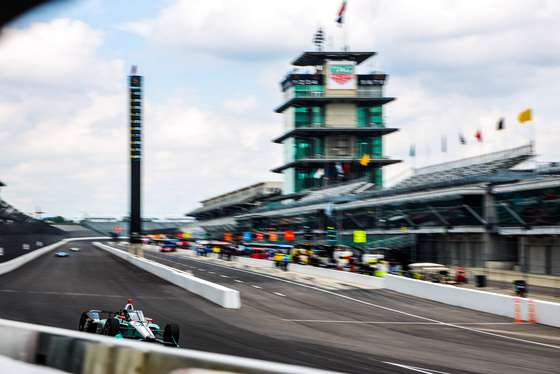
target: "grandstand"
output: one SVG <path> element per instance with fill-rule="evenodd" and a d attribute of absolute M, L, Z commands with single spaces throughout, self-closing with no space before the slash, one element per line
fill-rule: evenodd
<path fill-rule="evenodd" d="M 61 240 L 65 237 L 65 233 L 61 230 L 52 226 L 45 222 L 29 216 L 19 211 L 6 202 L 0 199 L 0 262 L 7 261 L 26 253 Z"/>

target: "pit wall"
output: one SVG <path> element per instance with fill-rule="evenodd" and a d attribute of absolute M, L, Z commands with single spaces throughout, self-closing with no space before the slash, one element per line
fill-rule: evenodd
<path fill-rule="evenodd" d="M 512 318 L 524 321 L 535 321 L 542 324 L 556 327 L 560 327 L 560 304 L 527 298 L 516 297 L 477 290 L 467 289 L 456 286 L 428 282 L 389 274 L 385 276 L 385 288 L 394 291 L 447 304 Z M 533 313 L 531 313 L 531 303 L 533 303 Z"/>
<path fill-rule="evenodd" d="M 238 291 L 194 277 L 192 274 L 175 269 L 147 259 L 134 256 L 124 251 L 96 242 L 94 245 L 113 254 L 146 271 L 199 296 L 203 297 L 212 302 L 226 308 L 239 309 L 241 306 L 240 296 Z"/>

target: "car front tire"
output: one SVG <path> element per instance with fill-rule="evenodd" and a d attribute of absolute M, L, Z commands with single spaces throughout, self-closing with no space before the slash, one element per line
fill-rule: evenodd
<path fill-rule="evenodd" d="M 109 336 L 116 336 L 119 332 L 119 325 L 120 325 L 118 320 L 114 318 L 108 318 L 106 321 L 103 331 L 103 334 Z"/>
<path fill-rule="evenodd" d="M 178 344 L 180 335 L 179 327 L 178 324 L 174 323 L 168 323 L 165 327 L 163 337 L 164 342 L 169 342 L 173 343 Z"/>

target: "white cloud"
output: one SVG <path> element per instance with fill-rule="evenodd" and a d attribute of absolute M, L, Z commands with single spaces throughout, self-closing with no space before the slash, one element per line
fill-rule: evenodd
<path fill-rule="evenodd" d="M 84 83 L 95 64 L 92 55 L 93 51 L 103 43 L 103 32 L 95 30 L 81 21 L 66 19 L 57 19 L 49 23 L 34 23 L 28 29 L 22 30 L 10 28 L 4 29 L 0 41 L 0 79 L 9 82 L 30 82 L 54 86 L 63 86 L 67 88 L 71 84 Z"/>
<path fill-rule="evenodd" d="M 230 60 L 251 61 L 268 61 L 282 55 L 287 51 L 301 50 L 304 46 L 311 46 L 312 34 L 315 30 L 315 26 L 310 26 L 308 21 L 311 17 L 314 23 L 325 11 L 325 7 L 319 7 L 313 2 L 298 2 L 297 6 L 280 0 L 262 1 L 258 0 L 236 1 L 217 0 L 198 2 L 180 0 L 160 13 L 153 25 L 152 33 L 149 37 L 151 43 L 159 49 L 179 54 L 189 54 L 189 56 L 203 56 L 210 61 Z"/>

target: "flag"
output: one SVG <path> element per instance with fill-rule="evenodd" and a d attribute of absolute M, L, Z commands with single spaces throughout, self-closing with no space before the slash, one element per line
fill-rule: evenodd
<path fill-rule="evenodd" d="M 131 67 L 131 74 L 129 75 L 134 76 L 135 76 L 137 72 L 137 66 L 133 65 Z"/>
<path fill-rule="evenodd" d="M 504 118 L 500 118 L 497 124 L 497 130 L 501 130 L 504 129 Z"/>
<path fill-rule="evenodd" d="M 531 109 L 528 109 L 519 114 L 519 122 L 522 123 L 533 120 L 532 119 L 532 114 Z"/>
<path fill-rule="evenodd" d="M 476 130 L 478 131 L 475 134 L 475 138 L 480 142 L 482 142 L 482 134 L 480 130 Z"/>
<path fill-rule="evenodd" d="M 361 165 L 366 166 L 370 163 L 369 162 L 370 158 L 368 154 L 364 154 L 360 162 Z"/>
<path fill-rule="evenodd" d="M 459 140 L 460 144 L 464 144 L 463 145 L 467 144 L 467 142 L 463 134 L 461 133 L 459 133 L 458 136 L 459 136 Z"/>
<path fill-rule="evenodd" d="M 410 146 L 409 155 L 411 157 L 415 157 L 415 144 L 411 144 Z"/>
<path fill-rule="evenodd" d="M 442 136 L 441 139 L 441 151 L 443 152 L 447 152 L 447 143 L 446 136 Z"/>
<path fill-rule="evenodd" d="M 338 23 L 340 27 L 341 26 L 343 22 L 343 17 L 346 7 L 346 0 L 344 0 L 342 3 L 341 7 L 338 13 L 338 17 L 336 20 L 337 24 Z"/>

